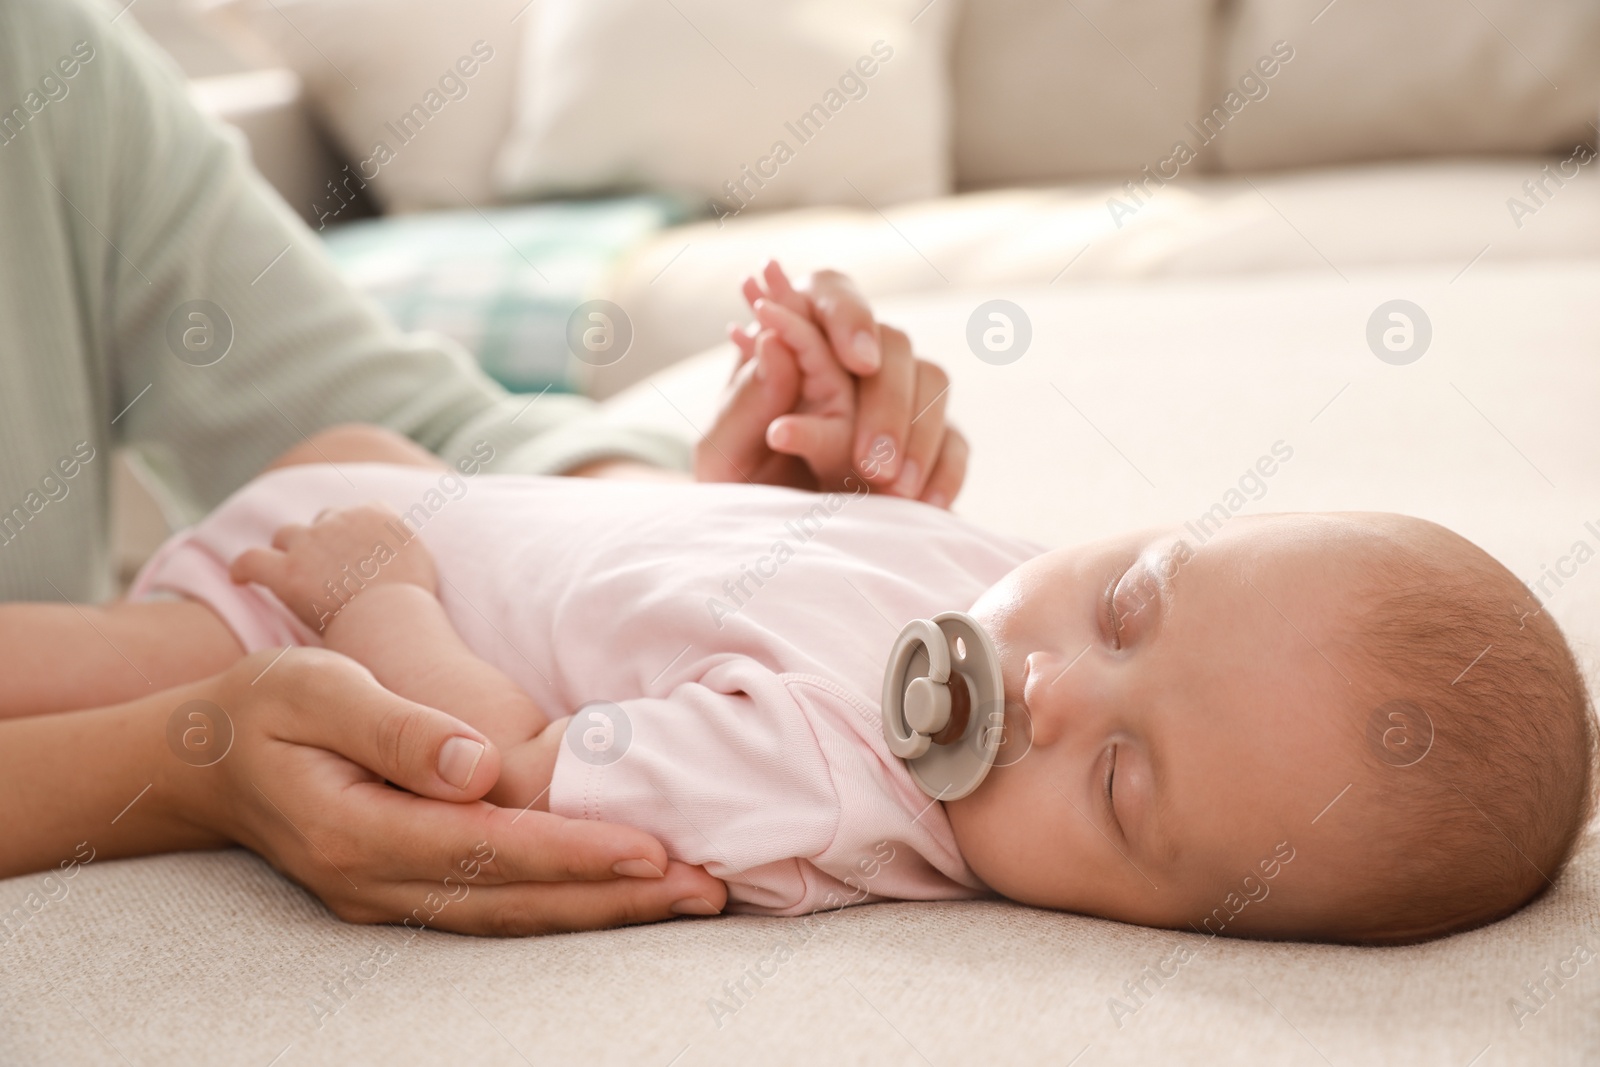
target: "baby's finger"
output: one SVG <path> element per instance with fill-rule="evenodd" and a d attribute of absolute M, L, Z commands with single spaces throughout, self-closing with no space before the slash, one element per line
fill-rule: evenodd
<path fill-rule="evenodd" d="M 886 489 L 899 475 L 914 411 L 912 407 L 916 391 L 917 363 L 905 333 L 891 327 L 881 325 L 882 365 L 878 373 L 860 380 L 858 391 L 859 412 L 853 452 L 858 467 L 871 484 Z"/>
<path fill-rule="evenodd" d="M 763 329 L 772 331 L 798 355 L 809 352 L 827 354 L 827 342 L 825 337 L 811 321 L 800 314 L 774 301 L 764 299 L 757 302 L 754 309 L 757 319 Z"/>
<path fill-rule="evenodd" d="M 747 325 L 733 322 L 729 322 L 726 327 L 728 339 L 740 350 L 741 356 L 739 361 L 742 366 L 743 361 L 753 354 L 755 337 L 759 330 Z"/>
<path fill-rule="evenodd" d="M 943 439 L 940 455 L 924 486 L 921 498 L 925 503 L 942 508 L 948 508 L 957 496 L 963 484 L 967 468 L 969 451 L 968 445 L 963 435 L 954 427 L 947 427 Z"/>
<path fill-rule="evenodd" d="M 731 322 L 727 325 L 728 339 L 736 345 L 737 352 L 736 359 L 730 371 L 728 382 L 731 383 L 738 372 L 755 353 L 755 339 L 760 329 L 758 323 L 747 326 Z"/>
<path fill-rule="evenodd" d="M 765 330 L 756 337 L 753 348 L 751 375 L 764 398 L 764 402 L 750 404 L 751 410 L 760 414 L 767 424 L 782 414 L 792 410 L 798 402 L 801 385 L 801 372 L 795 353 L 774 333 Z"/>
<path fill-rule="evenodd" d="M 812 303 L 834 351 L 846 369 L 859 376 L 866 377 L 877 373 L 882 363 L 882 340 L 866 299 L 848 277 L 836 271 L 821 271 L 812 275 L 809 287 Z"/>
<path fill-rule="evenodd" d="M 761 283 L 755 276 L 747 276 L 741 285 L 741 293 L 747 304 L 753 309 L 755 304 L 758 300 L 763 299 L 767 296 L 766 292 Z"/>
<path fill-rule="evenodd" d="M 786 274 L 776 260 L 769 260 L 763 269 L 762 276 L 769 299 L 804 317 L 810 318 L 811 305 L 805 296 L 794 288 Z"/>
<path fill-rule="evenodd" d="M 255 547 L 246 550 L 234 559 L 229 568 L 230 579 L 237 584 L 254 583 L 276 589 L 285 581 L 288 558 L 284 552 L 274 549 Z"/>
<path fill-rule="evenodd" d="M 309 533 L 308 527 L 300 524 L 287 524 L 278 528 L 274 533 L 271 543 L 273 547 L 282 551 L 288 551 Z"/>
<path fill-rule="evenodd" d="M 799 373 L 793 358 L 773 335 L 765 333 L 754 342 L 754 356 L 739 368 L 714 422 L 695 451 L 695 476 L 704 481 L 743 481 L 769 457 L 765 437 L 769 423 L 780 414 L 792 410 L 799 394 Z"/>
<path fill-rule="evenodd" d="M 939 457 L 945 433 L 944 413 L 949 389 L 949 378 L 941 368 L 930 362 L 918 360 L 916 364 L 916 392 L 913 406 L 916 410 L 910 423 L 900 472 L 891 489 L 894 494 L 911 499 L 920 499 L 928 476 Z"/>
<path fill-rule="evenodd" d="M 773 301 L 763 300 L 757 305 L 757 318 L 763 327 L 774 331 L 782 342 L 791 350 L 805 379 L 802 389 L 807 400 L 824 401 L 843 398 L 845 389 L 853 390 L 854 380 L 835 357 L 822 333 L 810 319 Z"/>

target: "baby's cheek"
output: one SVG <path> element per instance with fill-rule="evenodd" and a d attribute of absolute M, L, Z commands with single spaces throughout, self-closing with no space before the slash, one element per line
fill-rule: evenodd
<path fill-rule="evenodd" d="M 945 804 L 962 856 L 978 878 L 1003 895 L 1035 903 L 1056 888 L 1056 873 L 1060 860 L 1059 809 L 1065 803 L 1059 795 L 1018 766 L 994 767 L 979 788 L 967 797 Z"/>

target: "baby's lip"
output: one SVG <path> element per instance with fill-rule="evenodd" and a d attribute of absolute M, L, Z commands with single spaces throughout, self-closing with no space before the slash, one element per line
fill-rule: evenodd
<path fill-rule="evenodd" d="M 1005 696 L 1005 727 L 1000 748 L 995 757 L 994 767 L 1005 767 L 1017 763 L 1031 751 L 1033 745 L 1032 716 L 1025 697 L 1032 668 L 1031 657 L 1025 657 L 1020 688 L 1013 691 L 1008 686 Z"/>

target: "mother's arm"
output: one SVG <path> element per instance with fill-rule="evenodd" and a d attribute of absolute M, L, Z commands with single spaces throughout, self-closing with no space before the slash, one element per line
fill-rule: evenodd
<path fill-rule="evenodd" d="M 26 71 L 47 70 L 58 52 L 81 40 L 92 57 L 72 81 L 70 106 L 54 108 L 32 141 L 6 149 L 38 153 L 18 179 L 33 183 L 33 202 L 49 205 L 73 251 L 71 283 L 80 303 L 92 381 L 109 427 L 107 443 L 133 445 L 191 518 L 220 501 L 278 454 L 331 424 L 356 422 L 379 424 L 409 437 L 450 463 L 482 464 L 491 453 L 499 472 L 558 473 L 606 456 L 687 468 L 687 448 L 673 437 L 603 422 L 586 398 L 558 394 L 515 398 L 486 376 L 459 346 L 438 336 L 404 334 L 367 298 L 353 291 L 325 253 L 321 241 L 256 173 L 234 136 L 195 110 L 179 71 L 125 19 L 114 23 L 85 0 L 22 0 L 10 20 L 43 51 L 36 57 L 19 48 Z M 467 225 L 489 226 L 461 202 Z M 353 171 L 342 179 L 354 190 L 362 181 Z"/>
<path fill-rule="evenodd" d="M 478 801 L 499 774 L 499 754 L 478 732 L 445 714 L 395 697 L 352 661 L 320 650 L 296 649 L 274 661 L 275 652 L 253 654 L 218 676 L 118 706 L 0 722 L 0 818 L 8 830 L 0 851 L 0 877 L 48 869 L 92 851 L 96 859 L 243 844 L 320 897 L 340 917 L 353 922 L 397 922 L 476 934 L 523 934 L 604 927 L 721 910 L 726 890 L 702 870 L 668 860 L 661 844 L 639 830 L 494 807 Z M 206 729 L 211 750 L 168 743 L 175 716 L 179 729 Z"/>
<path fill-rule="evenodd" d="M 377 424 L 405 435 L 451 464 L 511 473 L 563 473 L 621 460 L 687 471 L 690 451 L 680 437 L 602 417 L 588 398 L 549 392 L 533 397 L 507 395 L 458 345 L 437 336 L 406 335 L 338 273 L 317 237 L 266 185 L 231 138 L 195 109 L 178 74 L 151 44 L 125 25 L 110 25 L 82 0 L 23 0 L 17 19 L 40 26 L 46 39 L 91 43 L 95 57 L 76 78 L 72 106 L 51 118 L 61 126 L 30 175 L 42 204 L 61 198 L 83 210 L 58 211 L 75 251 L 75 279 L 112 445 L 132 444 L 191 518 L 223 499 L 272 457 L 328 426 L 353 422 Z M 803 292 L 790 288 L 774 264 L 767 270 L 768 295 L 818 319 L 843 368 L 860 380 L 861 419 L 854 429 L 856 459 L 865 460 L 881 437 L 892 441 L 893 460 L 869 477 L 876 487 L 917 498 L 931 479 L 941 499 L 953 499 L 961 475 L 934 469 L 944 422 L 939 396 L 923 397 L 932 366 L 877 340 L 878 328 L 862 294 L 844 276 L 824 271 Z M 754 417 L 718 421 L 718 448 L 760 448 L 770 417 L 767 404 L 754 404 Z M 463 199 L 464 224 L 492 226 Z M 89 145 L 116 166 L 85 166 Z M 901 480 L 901 459 L 921 467 L 908 482 Z"/>

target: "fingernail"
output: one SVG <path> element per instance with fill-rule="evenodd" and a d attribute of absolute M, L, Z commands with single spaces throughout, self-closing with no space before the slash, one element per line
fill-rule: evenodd
<path fill-rule="evenodd" d="M 759 382 L 765 382 L 767 377 L 767 370 L 765 362 L 759 354 L 752 357 L 755 364 L 753 372 L 755 379 Z"/>
<path fill-rule="evenodd" d="M 485 751 L 485 745 L 473 739 L 458 736 L 448 739 L 441 748 L 438 759 L 438 772 L 441 778 L 460 790 L 466 788 Z"/>
<path fill-rule="evenodd" d="M 858 466 L 870 481 L 890 476 L 895 466 L 896 452 L 894 439 L 885 434 L 879 436 L 873 441 L 867 454 L 861 458 Z"/>
<path fill-rule="evenodd" d="M 895 494 L 904 496 L 913 495 L 918 487 L 919 473 L 919 467 L 915 459 L 907 459 L 892 489 Z"/>
<path fill-rule="evenodd" d="M 877 370 L 881 362 L 881 353 L 878 341 L 874 335 L 867 331 L 861 331 L 856 334 L 853 344 L 855 353 L 860 361 L 871 370 Z"/>
<path fill-rule="evenodd" d="M 620 877 L 641 878 L 660 878 L 664 873 L 648 860 L 639 858 L 620 861 L 613 865 L 612 872 Z"/>
<path fill-rule="evenodd" d="M 675 914 L 681 915 L 708 916 L 720 914 L 720 910 L 702 898 L 692 897 L 672 903 L 670 910 Z"/>
<path fill-rule="evenodd" d="M 925 502 L 931 506 L 942 509 L 948 508 L 949 502 L 944 493 L 936 491 L 928 495 Z"/>

